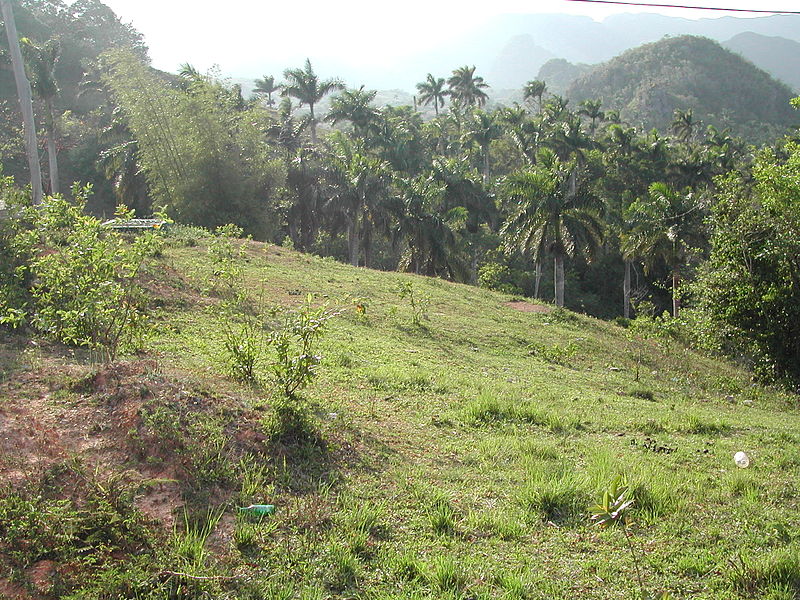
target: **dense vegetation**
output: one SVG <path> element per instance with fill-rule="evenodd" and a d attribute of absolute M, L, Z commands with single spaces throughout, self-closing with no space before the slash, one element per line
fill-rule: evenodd
<path fill-rule="evenodd" d="M 627 328 L 486 290 L 413 275 L 366 270 L 270 245 L 236 240 L 230 227 L 215 234 L 177 225 L 150 255 L 136 280 L 143 335 L 125 341 L 125 362 L 97 364 L 80 348 L 68 348 L 28 329 L 0 332 L 0 590 L 13 597 L 229 598 L 620 598 L 635 592 L 637 567 L 645 591 L 669 591 L 674 598 L 792 598 L 800 589 L 797 471 L 797 397 L 751 384 L 748 372 L 687 349 L 669 320 L 638 318 Z M 64 247 L 57 235 L 61 218 L 36 227 L 40 259 L 65 260 L 92 246 L 92 219 L 70 224 L 83 232 Z M 622 492 L 627 506 L 604 531 L 589 518 L 589 506 L 602 524 Z M 277 512 L 264 518 L 237 510 L 252 504 L 273 504 Z M 47 201 L 47 215 L 67 217 L 76 213 L 65 202 Z M 112 256 L 130 257 L 125 247 L 93 253 L 99 266 Z M 747 470 L 737 469 L 730 457 L 744 449 L 753 461 Z M 32 313 L 47 308 L 53 296 L 44 293 L 27 306 Z M 105 271 L 103 289 L 125 280 L 123 272 Z M 106 232 L 107 249 L 120 237 Z"/>
<path fill-rule="evenodd" d="M 788 104 L 793 95 L 788 86 L 776 80 L 740 56 L 727 50 L 710 39 L 693 36 L 677 36 L 632 49 L 578 77 L 565 94 L 575 101 L 599 98 L 608 106 L 619 109 L 622 117 L 646 128 L 658 128 L 662 131 L 670 125 L 675 110 L 692 110 L 697 118 L 720 127 L 727 127 L 752 141 L 768 142 L 787 127 L 797 124 L 797 115 L 792 112 Z"/>
<path fill-rule="evenodd" d="M 175 77 L 150 69 L 141 38 L 98 1 L 15 3 L 46 148 L 51 193 L 36 203 L 25 182 L 22 150 L 2 154 L 0 238 L 0 596 L 27 598 L 253 599 L 392 598 L 680 598 L 789 600 L 800 596 L 797 387 L 800 382 L 800 144 L 786 137 L 760 150 L 677 109 L 664 132 L 639 130 L 591 98 L 574 107 L 535 79 L 522 89 L 525 106 L 487 109 L 489 86 L 471 65 L 456 68 L 448 79 L 429 73 L 417 87 L 427 119 L 414 107 L 378 108 L 374 92 L 318 76 L 311 63 L 258 79 L 254 97 L 186 63 Z M 118 233 L 98 217 L 104 212 L 128 222 L 136 210 L 168 224 L 143 234 Z M 60 61 L 72 56 L 80 77 L 60 75 Z M 3 147 L 19 148 L 18 130 L 3 130 Z M 564 309 L 565 305 L 617 320 L 610 323 Z"/>
<path fill-rule="evenodd" d="M 713 328 L 701 324 L 710 314 L 731 313 L 731 326 L 745 332 L 779 306 L 752 300 L 744 312 L 731 311 L 731 294 L 721 294 L 708 279 L 701 279 L 687 296 L 685 284 L 708 258 L 726 256 L 719 208 L 735 193 L 723 178 L 738 177 L 745 191 L 762 172 L 765 159 L 777 169 L 790 165 L 797 151 L 779 138 L 772 154 L 753 163 L 757 151 L 731 133 L 701 121 L 714 116 L 683 108 L 696 100 L 720 102 L 714 112 L 745 128 L 770 122 L 789 124 L 794 118 L 786 89 L 710 40 L 692 37 L 668 39 L 629 52 L 582 78 L 581 90 L 626 105 L 621 114 L 588 97 L 572 109 L 566 99 L 548 92 L 546 82 L 532 80 L 523 88 L 524 105 L 486 110 L 488 84 L 469 65 L 454 69 L 449 79 L 429 74 L 418 86 L 418 105 L 434 109 L 427 121 L 413 107 L 375 107 L 375 91 L 346 88 L 340 80 L 319 78 L 309 60 L 302 68 L 285 70 L 283 83 L 268 75 L 258 81 L 252 99 L 214 74 L 202 74 L 187 63 L 175 77 L 148 68 L 143 39 L 99 2 L 88 1 L 70 4 L 17 4 L 26 60 L 49 153 L 47 173 L 53 190 L 79 179 L 94 186 L 88 209 L 109 214 L 118 203 L 148 215 L 158 205 L 177 221 L 213 229 L 231 222 L 253 237 L 369 267 L 409 271 L 546 299 L 602 317 L 630 316 L 635 303 L 679 316 L 682 303 L 705 308 L 684 313 L 700 342 L 754 364 L 776 363 L 757 372 L 772 378 L 794 377 L 787 342 L 751 342 L 742 346 L 708 338 Z M 643 104 L 667 133 L 640 130 L 623 119 L 645 74 L 664 102 Z M 12 151 L 3 155 L 4 172 L 24 181 L 22 155 Z M 796 288 L 783 286 L 775 302 L 784 307 L 796 299 Z M 5 133 L 4 148 L 20 145 L 14 128 Z M 326 97 L 332 98 L 324 116 L 316 106 Z"/>

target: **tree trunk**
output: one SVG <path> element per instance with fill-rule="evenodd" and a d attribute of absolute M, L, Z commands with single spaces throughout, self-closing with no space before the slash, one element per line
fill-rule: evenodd
<path fill-rule="evenodd" d="M 484 149 L 483 164 L 483 182 L 484 186 L 487 184 L 489 176 L 490 166 L 489 150 L 488 146 Z"/>
<path fill-rule="evenodd" d="M 471 284 L 477 286 L 478 284 L 478 264 L 477 245 L 473 240 L 471 251 L 470 281 Z"/>
<path fill-rule="evenodd" d="M 9 0 L 0 0 L 0 7 L 5 25 L 11 59 L 23 120 L 26 150 L 31 178 L 33 204 L 40 204 L 42 197 L 42 184 L 41 169 L 38 157 L 38 147 L 33 110 L 30 84 L 25 73 L 13 11 Z"/>
<path fill-rule="evenodd" d="M 355 218 L 348 221 L 347 231 L 348 235 L 349 260 L 351 265 L 358 266 L 359 252 L 357 219 Z"/>
<path fill-rule="evenodd" d="M 372 227 L 370 222 L 365 218 L 361 234 L 361 244 L 363 249 L 364 261 L 364 268 L 371 268 L 372 262 Z"/>
<path fill-rule="evenodd" d="M 674 269 L 672 273 L 672 278 L 673 296 L 672 300 L 673 308 L 673 318 L 677 318 L 679 315 L 680 301 L 678 293 L 678 288 L 680 281 L 680 273 L 679 269 Z"/>
<path fill-rule="evenodd" d="M 564 307 L 564 282 L 565 278 L 564 271 L 564 255 L 560 253 L 556 253 L 554 258 L 555 266 L 554 270 L 555 272 L 555 302 L 557 307 Z"/>
<path fill-rule="evenodd" d="M 541 261 L 537 260 L 535 263 L 535 281 L 534 294 L 534 298 L 538 299 L 539 297 L 540 284 L 542 275 L 542 266 Z"/>
<path fill-rule="evenodd" d="M 316 121 L 314 111 L 314 103 L 309 104 L 311 118 L 310 122 L 311 132 L 311 139 L 313 144 L 317 144 L 316 125 Z"/>
<path fill-rule="evenodd" d="M 47 98 L 46 103 L 47 118 L 46 137 L 47 149 L 48 153 L 50 185 L 51 189 L 50 194 L 55 195 L 60 193 L 59 176 L 57 158 L 57 150 L 55 140 L 55 118 L 53 108 L 53 103 L 52 98 Z"/>
<path fill-rule="evenodd" d="M 631 260 L 625 260 L 625 266 L 623 287 L 624 301 L 623 313 L 625 319 L 629 319 L 631 310 Z"/>

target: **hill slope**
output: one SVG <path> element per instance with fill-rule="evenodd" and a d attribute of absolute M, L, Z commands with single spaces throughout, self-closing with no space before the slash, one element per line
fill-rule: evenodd
<path fill-rule="evenodd" d="M 751 385 L 745 372 L 694 353 L 655 330 L 643 337 L 611 324 L 483 290 L 415 276 L 365 270 L 263 244 L 247 243 L 241 284 L 251 291 L 251 312 L 264 305 L 297 306 L 308 292 L 339 306 L 316 352 L 323 356 L 318 378 L 303 394 L 314 405 L 319 436 L 308 443 L 267 437 L 276 402 L 267 374 L 263 387 L 243 386 L 228 377 L 219 297 L 206 291 L 215 273 L 205 251 L 209 238 L 181 235 L 147 268 L 152 326 L 146 349 L 123 364 L 92 366 L 85 355 L 21 335 L 4 333 L 0 353 L 0 476 L 12 485 L 0 490 L 0 595 L 45 599 L 81 590 L 84 597 L 162 597 L 179 589 L 181 597 L 386 598 L 412 597 L 551 598 L 618 598 L 630 595 L 635 574 L 621 530 L 599 531 L 588 519 L 587 508 L 617 475 L 624 475 L 635 495 L 633 536 L 647 589 L 669 589 L 680 597 L 725 599 L 778 590 L 784 583 L 795 593 L 800 505 L 795 481 L 800 424 L 796 398 Z M 274 517 L 250 519 L 235 510 L 254 502 L 278 506 Z M 731 455 L 744 448 L 753 457 L 750 470 L 736 470 Z M 740 555 L 746 563 L 745 574 L 717 567 Z M 408 297 L 398 292 L 401 283 L 415 295 L 418 324 Z"/>
<path fill-rule="evenodd" d="M 566 94 L 576 103 L 589 98 L 602 98 L 605 107 L 620 110 L 622 117 L 635 124 L 650 128 L 666 129 L 671 123 L 675 109 L 692 109 L 696 119 L 719 126 L 729 126 L 741 134 L 752 136 L 767 128 L 772 139 L 775 130 L 788 127 L 797 122 L 797 116 L 788 103 L 793 96 L 790 89 L 744 59 L 709 39 L 691 36 L 669 38 L 631 50 L 599 66 L 573 82 Z"/>
<path fill-rule="evenodd" d="M 780 37 L 770 36 L 765 36 L 750 32 L 744 32 L 723 43 L 724 47 L 741 55 L 761 69 L 791 86 L 796 91 L 800 90 L 800 42 Z"/>

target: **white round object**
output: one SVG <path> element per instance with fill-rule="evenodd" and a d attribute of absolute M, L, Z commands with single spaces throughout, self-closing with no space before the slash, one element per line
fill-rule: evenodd
<path fill-rule="evenodd" d="M 741 468 L 745 468 L 749 466 L 750 460 L 747 454 L 742 451 L 738 451 L 734 456 L 734 460 L 737 466 Z"/>

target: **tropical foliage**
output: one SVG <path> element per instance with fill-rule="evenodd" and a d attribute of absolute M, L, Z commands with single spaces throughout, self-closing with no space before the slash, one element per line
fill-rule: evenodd
<path fill-rule="evenodd" d="M 752 130 L 771 116 L 789 124 L 795 117 L 785 100 L 786 90 L 754 76 L 751 67 L 710 41 L 694 37 L 670 39 L 634 50 L 579 77 L 564 97 L 559 81 L 531 80 L 518 92 L 523 104 L 496 106 L 488 94 L 492 88 L 473 65 L 457 66 L 447 78 L 426 73 L 413 106 L 379 106 L 375 89 L 347 88 L 339 79 L 318 75 L 310 62 L 284 71 L 282 82 L 269 74 L 257 79 L 250 100 L 216 72 L 203 73 L 186 63 L 175 77 L 150 68 L 142 37 L 95 0 L 85 0 L 69 8 L 56 1 L 47 10 L 27 2 L 19 6 L 29 70 L 38 99 L 36 106 L 47 140 L 52 192 L 60 181 L 85 180 L 96 190 L 86 210 L 110 214 L 117 201 L 143 212 L 161 204 L 176 221 L 212 229 L 231 222 L 253 237 L 364 266 L 437 276 L 538 297 L 604 317 L 627 316 L 644 300 L 678 318 L 681 306 L 722 305 L 723 284 L 686 290 L 696 275 L 748 282 L 734 267 L 722 223 L 735 232 L 764 214 L 790 223 L 778 209 L 746 210 L 748 206 L 789 195 L 794 146 L 780 143 L 753 165 L 753 150 L 734 133 Z M 790 342 L 762 327 L 752 340 L 745 335 L 759 320 L 728 308 L 724 315 L 708 308 L 719 328 L 738 328 L 739 350 L 761 365 L 760 370 L 775 377 L 797 377 L 777 356 L 793 357 Z M 770 247 L 755 254 L 767 264 L 759 273 L 775 277 L 769 302 L 793 297 L 791 260 L 786 268 Z M 4 171 L 23 183 L 25 170 L 18 129 L 4 123 L 0 133 Z M 672 86 L 669 94 L 651 98 L 639 86 L 642 79 Z M 763 224 L 772 239 L 790 242 L 792 228 L 780 233 Z M 0 93 L 7 89 L 7 72 L 0 70 Z M 711 78 L 710 67 L 725 71 L 725 78 Z M 754 102 L 759 85 L 766 92 L 765 101 Z M 785 181 L 780 189 L 766 189 L 767 182 Z M 763 297 L 747 306 L 768 306 Z M 0 108 L 13 117 L 12 102 Z M 79 44 L 71 30 L 85 32 Z M 686 89 L 688 80 L 704 83 Z M 761 139 L 771 131 L 759 127 Z"/>

